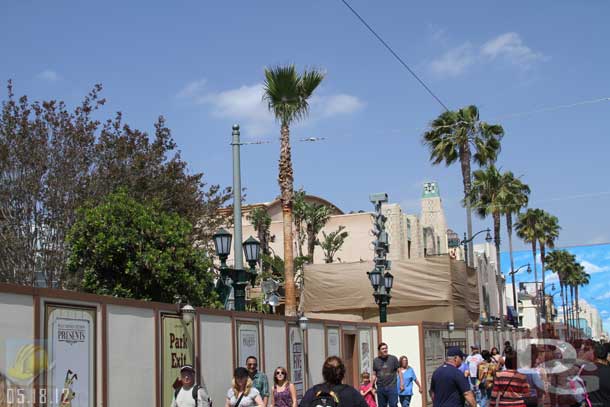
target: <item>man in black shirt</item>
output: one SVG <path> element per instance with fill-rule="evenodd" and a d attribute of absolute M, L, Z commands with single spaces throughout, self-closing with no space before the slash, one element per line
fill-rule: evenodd
<path fill-rule="evenodd" d="M 450 347 L 447 351 L 447 355 L 445 363 L 435 370 L 432 376 L 429 390 L 433 403 L 433 407 L 464 407 L 465 404 L 470 407 L 476 407 L 477 404 L 469 383 L 463 373 L 458 369 L 463 362 L 466 356 L 459 347 Z"/>
<path fill-rule="evenodd" d="M 387 344 L 382 342 L 378 345 L 379 356 L 375 358 L 373 363 L 374 381 L 377 386 L 377 393 L 378 407 L 395 407 L 398 402 L 397 375 L 398 368 L 400 367 L 398 359 L 393 355 L 389 355 Z M 403 379 L 403 375 L 398 375 L 400 380 L 400 388 L 404 388 Z"/>
<path fill-rule="evenodd" d="M 316 407 L 314 403 L 318 397 L 327 394 L 336 397 L 335 401 L 337 405 L 348 407 L 368 407 L 367 403 L 359 392 L 351 386 L 343 385 L 342 381 L 345 375 L 345 366 L 340 358 L 333 356 L 327 358 L 323 366 L 322 375 L 324 379 L 324 383 L 318 384 L 309 389 L 305 394 L 298 407 Z"/>
<path fill-rule="evenodd" d="M 610 407 L 610 368 L 607 357 L 608 353 L 607 349 L 601 344 L 594 344 L 594 353 L 596 360 L 595 364 L 597 369 L 595 373 L 598 379 L 598 384 L 599 388 L 589 393 L 589 398 L 592 407 Z"/>

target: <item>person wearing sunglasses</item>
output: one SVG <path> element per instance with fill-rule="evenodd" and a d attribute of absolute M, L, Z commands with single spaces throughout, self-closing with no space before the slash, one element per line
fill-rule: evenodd
<path fill-rule="evenodd" d="M 286 368 L 281 367 L 277 367 L 274 372 L 274 386 L 271 395 L 271 407 L 297 407 L 297 400 L 296 389 L 293 383 L 288 380 Z"/>

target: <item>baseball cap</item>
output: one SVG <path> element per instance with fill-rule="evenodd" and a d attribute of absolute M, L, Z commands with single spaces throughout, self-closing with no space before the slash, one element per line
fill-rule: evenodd
<path fill-rule="evenodd" d="M 469 347 L 472 349 L 480 349 L 480 346 L 478 344 L 474 344 Z"/>
<path fill-rule="evenodd" d="M 466 356 L 459 347 L 455 346 L 451 347 L 449 347 L 447 351 L 447 356 L 450 357 L 455 356 L 459 356 L 462 358 L 464 358 Z"/>
<path fill-rule="evenodd" d="M 185 372 L 183 371 L 188 371 L 195 372 L 194 366 L 186 364 L 188 365 L 183 365 L 180 369 L 180 373 Z"/>

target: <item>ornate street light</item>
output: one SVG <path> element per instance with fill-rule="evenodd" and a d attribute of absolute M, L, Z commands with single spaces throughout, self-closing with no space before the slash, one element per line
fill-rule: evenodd
<path fill-rule="evenodd" d="M 464 239 L 460 242 L 463 246 L 465 261 L 467 265 L 470 265 L 467 244 L 473 241 L 475 237 L 482 233 L 486 232 L 486 234 L 485 239 L 487 243 L 491 243 L 492 239 L 491 232 L 490 228 L 487 228 L 476 233 L 469 239 L 467 239 L 467 236 L 465 232 L 464 235 Z"/>
<path fill-rule="evenodd" d="M 194 319 L 196 311 L 195 310 L 191 305 L 187 304 L 185 304 L 180 310 L 182 319 L 186 325 L 189 325 Z"/>
<path fill-rule="evenodd" d="M 231 246 L 232 236 L 226 229 L 221 228 L 212 236 L 214 242 L 216 254 L 219 258 L 221 262 L 221 268 L 226 266 L 226 261 L 229 255 L 231 250 Z"/>
<path fill-rule="evenodd" d="M 253 286 L 256 280 L 257 273 L 255 267 L 260 259 L 260 249 L 261 247 L 260 242 L 251 236 L 247 240 L 243 242 L 243 248 L 245 256 L 246 261 L 250 267 L 249 274 L 250 272 L 250 281 Z"/>
<path fill-rule="evenodd" d="M 373 294 L 375 301 L 379 308 L 379 315 L 381 323 L 387 322 L 387 308 L 391 299 L 390 293 L 393 285 L 393 275 L 389 272 L 391 263 L 387 259 L 387 254 L 389 250 L 389 242 L 388 235 L 385 229 L 386 217 L 382 212 L 382 204 L 388 201 L 388 197 L 386 193 L 377 193 L 370 195 L 370 200 L 375 206 L 375 213 L 372 215 L 373 219 L 373 227 L 372 232 L 375 237 L 374 246 L 374 261 L 375 265 L 373 270 L 367 273 L 371 284 L 374 290 Z"/>

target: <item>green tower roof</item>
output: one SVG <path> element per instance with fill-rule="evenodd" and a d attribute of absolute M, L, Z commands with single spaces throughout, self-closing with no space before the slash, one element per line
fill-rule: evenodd
<path fill-rule="evenodd" d="M 428 182 L 424 183 L 422 198 L 440 197 L 440 195 L 438 185 L 435 181 L 430 181 L 432 182 Z"/>

